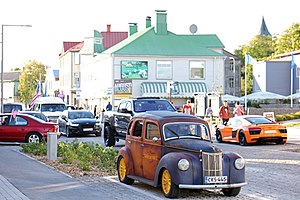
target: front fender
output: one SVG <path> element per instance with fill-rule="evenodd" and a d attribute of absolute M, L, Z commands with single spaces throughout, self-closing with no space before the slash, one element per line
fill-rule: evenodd
<path fill-rule="evenodd" d="M 202 169 L 199 157 L 198 157 L 194 155 L 182 152 L 172 152 L 174 153 L 169 153 L 165 155 L 161 158 L 157 168 L 156 169 L 154 184 L 156 186 L 160 185 L 161 183 L 161 176 L 164 169 L 168 170 L 171 176 L 172 180 L 176 185 L 183 184 L 192 184 L 196 182 L 198 182 L 194 179 L 198 177 L 202 177 Z M 182 159 L 186 159 L 189 161 L 190 165 L 189 169 L 185 171 L 180 170 L 178 167 L 178 161 Z"/>
<path fill-rule="evenodd" d="M 239 170 L 235 168 L 234 163 L 236 159 L 241 158 L 242 158 L 239 154 L 231 152 L 224 152 L 223 157 L 223 174 L 228 176 L 229 178 L 229 183 L 233 184 L 236 183 L 242 183 L 246 182 L 245 179 L 245 166 L 243 169 Z"/>
<path fill-rule="evenodd" d="M 126 167 L 126 175 L 134 175 L 134 169 L 133 165 L 132 156 L 130 149 L 127 147 L 126 146 L 122 147 L 119 151 L 118 156 L 118 160 L 121 156 L 125 159 Z"/>

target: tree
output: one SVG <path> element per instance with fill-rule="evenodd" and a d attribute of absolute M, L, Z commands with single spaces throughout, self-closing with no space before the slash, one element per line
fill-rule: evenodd
<path fill-rule="evenodd" d="M 245 93 L 245 55 L 246 53 L 258 61 L 265 60 L 271 58 L 274 54 L 275 50 L 275 46 L 274 39 L 272 36 L 259 35 L 256 35 L 249 43 L 248 45 L 244 45 L 240 46 L 236 51 L 235 49 L 235 55 L 236 55 L 241 59 L 243 68 L 241 71 L 241 91 L 243 96 Z M 247 94 L 251 93 L 252 91 L 253 86 L 253 82 L 252 71 L 253 73 L 252 65 L 248 65 L 247 68 Z"/>
<path fill-rule="evenodd" d="M 45 80 L 45 76 L 46 72 L 45 67 L 46 66 L 41 63 L 36 61 L 31 61 L 29 60 L 25 65 L 25 66 L 19 77 L 20 83 L 18 88 L 21 101 L 27 106 L 33 98 L 38 83 L 40 80 L 42 84 Z"/>
<path fill-rule="evenodd" d="M 300 49 L 300 24 L 298 23 L 293 23 L 291 27 L 287 28 L 276 40 L 276 54 L 286 53 L 289 52 L 293 51 L 298 50 Z"/>

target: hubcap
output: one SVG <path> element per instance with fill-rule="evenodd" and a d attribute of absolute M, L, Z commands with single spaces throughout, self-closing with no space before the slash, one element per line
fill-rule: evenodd
<path fill-rule="evenodd" d="M 30 135 L 28 139 L 28 142 L 31 143 L 38 143 L 39 141 L 39 137 L 36 135 Z"/>
<path fill-rule="evenodd" d="M 121 180 L 124 180 L 126 175 L 126 164 L 124 158 L 121 158 L 119 164 L 119 175 Z"/>
<path fill-rule="evenodd" d="M 165 194 L 169 194 L 169 193 L 171 189 L 171 177 L 168 171 L 169 170 L 164 170 L 163 174 L 162 175 L 162 187 L 163 191 Z"/>

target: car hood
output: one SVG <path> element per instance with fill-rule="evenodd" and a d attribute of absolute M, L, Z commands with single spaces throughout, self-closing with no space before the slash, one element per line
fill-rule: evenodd
<path fill-rule="evenodd" d="M 70 122 L 75 123 L 81 124 L 86 123 L 91 124 L 95 123 L 93 124 L 97 123 L 97 120 L 95 119 L 81 118 L 79 119 L 74 119 L 70 120 Z"/>
<path fill-rule="evenodd" d="M 53 116 L 54 117 L 59 116 L 63 113 L 61 112 L 42 112 L 45 116 L 50 117 L 48 116 L 52 117 Z"/>
<path fill-rule="evenodd" d="M 193 151 L 199 152 L 201 150 L 204 152 L 213 153 L 222 152 L 222 150 L 211 143 L 211 142 L 198 139 L 180 138 L 182 139 L 177 139 L 169 140 L 165 142 L 166 147 L 172 148 L 180 150 Z"/>

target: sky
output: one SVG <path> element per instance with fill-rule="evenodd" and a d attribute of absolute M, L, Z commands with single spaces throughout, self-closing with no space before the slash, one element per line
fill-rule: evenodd
<path fill-rule="evenodd" d="M 147 16 L 152 17 L 152 26 L 156 25 L 156 17 L 155 10 L 167 10 L 167 18 L 168 30 L 176 34 L 191 34 L 189 29 L 190 25 L 195 24 L 198 28 L 197 34 L 216 34 L 224 45 L 226 50 L 232 52 L 240 46 L 248 43 L 258 32 L 260 28 L 263 15 L 270 34 L 281 34 L 294 23 L 300 23 L 299 0 L 287 0 L 283 1 L 265 0 L 253 0 L 249 1 L 243 0 L 187 0 L 183 1 L 173 0 L 111 0 L 107 1 L 93 0 L 78 1 L 74 0 L 11 0 L 7 1 L 2 1 L 0 7 L 0 24 L 11 25 L 30 25 L 33 27 L 3 26 L 3 51 L 4 71 L 8 71 L 13 68 L 22 68 L 27 61 L 32 60 L 40 62 L 55 69 L 59 69 L 59 56 L 64 41 L 83 41 L 85 37 L 92 36 L 93 30 L 106 31 L 107 24 L 111 24 L 111 31 L 129 31 L 129 27 L 128 23 L 133 22 L 138 23 L 138 32 L 145 29 L 145 20 Z"/>

